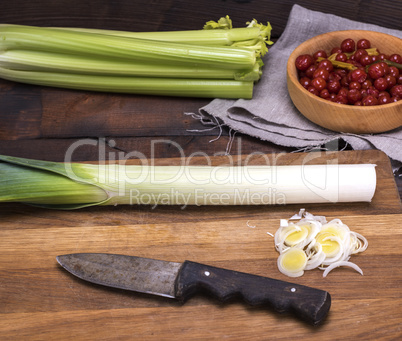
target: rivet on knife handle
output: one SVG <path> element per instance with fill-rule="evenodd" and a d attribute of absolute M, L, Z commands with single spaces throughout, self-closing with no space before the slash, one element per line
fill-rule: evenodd
<path fill-rule="evenodd" d="M 185 300 L 199 291 L 206 290 L 217 298 L 224 301 L 235 296 L 241 296 L 249 305 L 266 305 L 271 306 L 277 311 L 281 313 L 294 313 L 300 318 L 314 325 L 321 323 L 325 318 L 331 306 L 331 297 L 329 293 L 325 291 L 309 287 L 269 278 L 200 264 L 195 262 L 185 261 L 180 271 L 176 281 L 176 297 Z"/>

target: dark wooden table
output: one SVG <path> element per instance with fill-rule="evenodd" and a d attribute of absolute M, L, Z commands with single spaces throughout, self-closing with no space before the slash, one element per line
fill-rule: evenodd
<path fill-rule="evenodd" d="M 220 305 L 208 298 L 196 298 L 184 306 L 171 301 L 96 287 L 82 282 L 65 273 L 56 263 L 55 255 L 74 252 L 101 252 L 122 253 L 176 261 L 191 260 L 285 280 L 290 280 L 276 270 L 276 253 L 267 232 L 274 233 L 280 218 L 287 218 L 294 213 L 294 207 L 242 207 L 238 209 L 194 207 L 185 210 L 169 207 L 154 209 L 147 207 L 98 207 L 72 212 L 44 210 L 17 204 L 3 204 L 0 208 L 0 333 L 5 340 L 37 340 L 50 339 L 109 340 L 120 339 L 163 340 L 167 339 L 204 340 L 228 338 L 261 340 L 274 339 L 397 339 L 401 334 L 400 256 L 402 213 L 388 158 L 383 154 L 373 151 L 352 153 L 348 151 L 339 158 L 346 163 L 355 163 L 363 160 L 378 164 L 379 186 L 375 200 L 369 204 L 309 207 L 329 218 L 341 218 L 355 230 L 365 235 L 370 242 L 368 251 L 357 258 L 357 262 L 364 270 L 364 277 L 348 269 L 339 270 L 324 280 L 320 271 L 313 271 L 299 279 L 298 283 L 329 290 L 333 296 L 333 308 L 327 323 L 320 329 L 310 328 L 289 317 L 268 314 L 264 309 L 246 308 L 239 302 Z M 286 165 L 300 162 L 301 155 L 292 148 L 287 148 L 239 134 L 232 141 L 229 129 L 224 127 L 220 137 L 218 129 L 210 130 L 184 112 L 195 112 L 212 99 L 173 98 L 94 93 L 32 86 L 0 80 L 0 154 L 63 162 L 67 153 L 72 152 L 72 161 L 92 161 L 130 157 L 156 158 L 161 160 L 205 155 L 215 157 L 225 154 L 229 145 L 231 155 L 247 155 L 254 152 L 287 154 L 281 159 Z M 68 1 L 41 0 L 35 1 L 3 1 L 0 12 L 0 22 L 44 26 L 64 26 L 143 31 L 198 29 L 207 21 L 228 15 L 239 25 L 254 18 L 262 22 L 269 21 L 273 27 L 273 40 L 278 39 L 283 31 L 294 1 L 213 0 L 187 1 L 128 0 Z M 311 1 L 303 0 L 296 3 L 309 9 L 402 30 L 402 1 Z M 395 176 L 400 192 L 402 196 L 402 178 Z"/>

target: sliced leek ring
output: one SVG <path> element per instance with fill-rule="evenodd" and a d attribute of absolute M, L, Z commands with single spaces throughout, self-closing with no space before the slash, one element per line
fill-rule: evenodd
<path fill-rule="evenodd" d="M 305 253 L 302 249 L 296 248 L 291 248 L 279 255 L 278 262 L 277 260 L 279 270 L 284 274 L 290 277 L 298 277 L 304 275 L 304 270 L 307 264 L 307 257 Z"/>
<path fill-rule="evenodd" d="M 279 254 L 277 262 L 279 271 L 290 277 L 298 277 L 303 275 L 305 270 L 309 270 L 317 268 L 324 270 L 324 278 L 332 270 L 339 266 L 350 266 L 362 273 L 359 267 L 353 263 L 349 261 L 351 255 L 365 251 L 368 246 L 368 242 L 366 238 L 359 233 L 351 231 L 350 228 L 339 219 L 334 219 L 328 222 L 324 216 L 316 216 L 301 209 L 298 214 L 293 215 L 289 220 L 281 219 L 280 226 L 274 235 L 275 247 Z"/>

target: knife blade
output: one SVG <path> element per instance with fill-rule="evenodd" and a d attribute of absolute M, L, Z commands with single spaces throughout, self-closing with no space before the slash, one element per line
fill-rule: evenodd
<path fill-rule="evenodd" d="M 57 256 L 58 263 L 65 269 L 82 280 L 105 286 L 177 299 L 183 301 L 200 292 L 207 292 L 219 300 L 224 301 L 237 296 L 242 298 L 247 304 L 254 306 L 268 305 L 280 313 L 291 313 L 313 325 L 320 324 L 328 314 L 331 304 L 331 295 L 326 291 L 271 278 L 220 268 L 189 261 L 181 263 L 125 255 L 101 253 L 77 253 Z"/>

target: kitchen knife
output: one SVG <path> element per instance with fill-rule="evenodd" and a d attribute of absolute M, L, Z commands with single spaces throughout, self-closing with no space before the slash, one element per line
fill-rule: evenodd
<path fill-rule="evenodd" d="M 74 275 L 86 281 L 105 286 L 178 299 L 184 301 L 198 292 L 208 292 L 222 301 L 238 296 L 251 305 L 268 305 L 278 312 L 283 313 L 292 313 L 311 324 L 316 325 L 323 321 L 329 311 L 331 303 L 331 298 L 328 292 L 321 290 L 265 277 L 219 268 L 188 261 L 180 263 L 123 255 L 99 253 L 77 253 L 57 256 L 57 260 L 61 266 Z"/>

